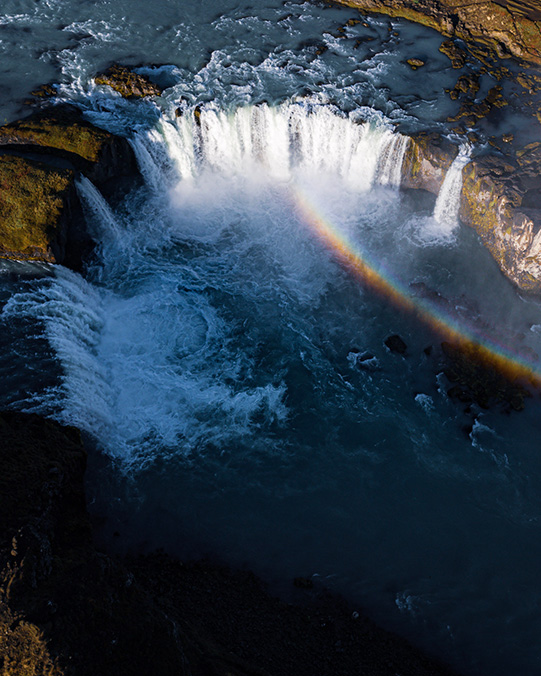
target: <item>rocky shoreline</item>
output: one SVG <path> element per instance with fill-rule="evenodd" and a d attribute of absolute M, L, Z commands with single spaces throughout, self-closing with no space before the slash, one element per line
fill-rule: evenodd
<path fill-rule="evenodd" d="M 163 553 L 121 559 L 94 549 L 91 525 L 86 509 L 83 479 L 87 457 L 78 431 L 36 416 L 11 411 L 0 413 L 0 654 L 0 673 L 6 676 L 92 676 L 99 675 L 267 676 L 356 675 L 363 672 L 375 676 L 451 676 L 452 671 L 416 650 L 404 640 L 377 627 L 359 611 L 302 578 L 295 581 L 299 603 L 287 603 L 270 595 L 262 582 L 249 572 L 233 570 L 203 562 L 183 563 Z"/>
<path fill-rule="evenodd" d="M 491 48 L 500 58 L 513 57 L 537 65 L 541 65 L 541 9 L 534 3 L 530 3 L 523 0 L 472 0 L 466 3 L 455 0 L 333 0 L 333 2 L 367 11 L 403 18 L 419 23 L 434 29 L 446 36 L 476 43 Z"/>

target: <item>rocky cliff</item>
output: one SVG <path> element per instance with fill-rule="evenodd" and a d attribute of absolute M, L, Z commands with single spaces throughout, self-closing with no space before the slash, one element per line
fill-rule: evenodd
<path fill-rule="evenodd" d="M 0 127 L 0 257 L 63 263 L 76 269 L 80 268 L 84 257 L 92 247 L 92 242 L 86 229 L 75 186 L 75 179 L 78 173 L 83 173 L 99 187 L 106 187 L 110 192 L 123 178 L 135 175 L 137 170 L 135 158 L 127 140 L 98 128 L 84 120 L 80 111 L 70 106 L 53 106 L 32 114 L 26 118 Z"/>
<path fill-rule="evenodd" d="M 454 37 L 488 46 L 501 57 L 511 56 L 537 65 L 541 65 L 541 9 L 536 3 L 523 0 L 471 0 L 465 3 L 458 0 L 334 0 L 335 2 L 367 11 L 381 13 L 396 17 L 402 17 L 430 27 L 449 37 Z"/>

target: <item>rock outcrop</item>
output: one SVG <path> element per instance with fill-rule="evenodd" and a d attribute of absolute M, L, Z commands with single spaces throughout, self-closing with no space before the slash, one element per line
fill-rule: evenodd
<path fill-rule="evenodd" d="M 335 2 L 368 11 L 381 13 L 396 17 L 402 17 L 430 27 L 449 37 L 454 37 L 488 46 L 501 57 L 511 56 L 537 65 L 541 65 L 541 8 L 525 0 L 514 0 L 510 2 L 503 0 L 472 0 L 468 3 L 457 0 L 334 0 Z"/>
<path fill-rule="evenodd" d="M 0 127 L 0 149 L 22 152 L 38 153 L 51 158 L 63 158 L 98 185 L 126 176 L 132 175 L 137 171 L 135 157 L 127 140 L 97 127 L 84 119 L 80 110 L 72 106 L 50 106 L 27 117 Z"/>
<path fill-rule="evenodd" d="M 437 133 L 423 133 L 410 134 L 410 139 L 403 162 L 401 186 L 408 189 L 423 189 L 437 195 L 445 178 L 446 173 L 457 154 L 457 147 Z"/>
<path fill-rule="evenodd" d="M 94 79 L 95 83 L 99 85 L 107 85 L 119 93 L 125 98 L 142 98 L 150 96 L 158 96 L 162 93 L 162 89 L 156 84 L 151 81 L 147 76 L 138 74 L 126 67 L 115 64 L 103 73 L 97 75 Z"/>
<path fill-rule="evenodd" d="M 309 676 L 319 672 L 334 676 L 356 676 L 361 672 L 377 676 L 452 676 L 449 670 L 418 652 L 403 640 L 380 629 L 342 601 L 308 584 L 295 591 L 303 605 L 288 604 L 269 595 L 262 582 L 249 572 L 236 572 L 208 563 L 182 563 L 163 553 L 119 560 L 99 552 L 93 547 L 90 521 L 86 511 L 83 483 L 86 456 L 78 431 L 32 415 L 8 412 L 0 413 L 0 676 L 159 676 Z"/>
<path fill-rule="evenodd" d="M 69 169 L 58 169 L 46 164 L 15 156 L 0 155 L 0 257 L 53 262 L 66 261 L 74 255 L 74 250 L 67 251 L 66 247 L 73 228 L 72 223 L 79 215 L 77 198 L 74 181 L 75 173 Z"/>
<path fill-rule="evenodd" d="M 87 231 L 75 187 L 75 178 L 80 171 L 99 187 L 111 193 L 125 180 L 137 173 L 136 159 L 127 140 L 96 127 L 85 120 L 79 110 L 70 106 L 54 106 L 34 113 L 26 118 L 0 127 L 0 257 L 42 261 L 64 264 L 75 269 L 81 269 L 83 259 L 92 248 L 92 241 Z"/>
<path fill-rule="evenodd" d="M 521 288 L 528 291 L 541 292 L 541 143 L 534 143 L 519 151 L 514 159 L 490 155 L 476 158 L 464 168 L 460 210 L 460 219 L 474 228 L 505 274 Z"/>

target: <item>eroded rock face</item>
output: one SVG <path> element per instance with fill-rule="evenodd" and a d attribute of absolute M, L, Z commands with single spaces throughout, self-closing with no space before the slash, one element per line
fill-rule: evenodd
<path fill-rule="evenodd" d="M 463 169 L 463 184 L 460 209 L 460 219 L 475 229 L 505 274 L 521 288 L 528 291 L 541 292 L 541 143 L 534 143 L 519 151 L 515 160 L 486 156 L 475 159 Z"/>
<path fill-rule="evenodd" d="M 510 2 L 490 0 L 471 0 L 467 3 L 456 0 L 333 0 L 336 2 L 360 9 L 408 19 L 428 26 L 447 36 L 480 43 L 491 48 L 501 57 L 512 56 L 536 64 L 541 64 L 541 9 L 522 0 Z"/>
<path fill-rule="evenodd" d="M 402 174 L 401 187 L 412 189 L 423 189 L 437 195 L 445 178 L 446 173 L 457 154 L 457 147 L 436 133 L 424 133 L 411 134 L 402 167 Z"/>
<path fill-rule="evenodd" d="M 159 96 L 163 90 L 146 76 L 138 74 L 123 66 L 117 65 L 113 65 L 106 71 L 98 75 L 94 78 L 96 84 L 109 86 L 126 98 L 142 98 L 150 96 Z"/>
<path fill-rule="evenodd" d="M 97 184 L 104 183 L 120 176 L 133 175 L 136 171 L 136 161 L 129 143 L 125 139 L 94 126 L 82 117 L 81 111 L 71 106 L 54 106 L 34 113 L 26 118 L 0 127 L 0 148 L 37 153 L 65 159 Z"/>
<path fill-rule="evenodd" d="M 71 221 L 77 208 L 77 199 L 74 183 L 74 171 L 57 169 L 50 166 L 20 157 L 5 155 L 0 157 L 0 257 L 57 262 L 66 260 L 66 244 Z"/>
<path fill-rule="evenodd" d="M 127 140 L 100 129 L 83 119 L 81 112 L 71 106 L 50 107 L 23 119 L 0 127 L 0 258 L 43 261 L 63 264 L 75 269 L 81 269 L 83 259 L 92 248 L 92 242 L 86 228 L 75 186 L 77 172 L 83 173 L 99 187 L 113 191 L 120 182 L 137 173 L 136 159 Z"/>

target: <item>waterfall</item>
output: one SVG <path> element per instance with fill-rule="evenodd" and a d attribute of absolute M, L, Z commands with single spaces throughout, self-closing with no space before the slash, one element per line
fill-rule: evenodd
<path fill-rule="evenodd" d="M 339 175 L 354 190 L 367 191 L 376 183 L 396 188 L 400 186 L 402 164 L 409 138 L 393 132 L 381 123 L 359 122 L 345 115 L 332 106 L 293 102 L 274 107 L 265 104 L 241 107 L 229 112 L 211 106 L 183 111 L 183 116 L 169 120 L 162 119 L 153 131 L 137 133 L 131 141 L 142 174 L 150 188 L 154 190 L 165 184 L 172 185 L 175 181 L 193 178 L 205 169 L 228 175 L 240 175 L 249 176 L 263 172 L 276 180 L 288 181 L 296 172 Z"/>
<path fill-rule="evenodd" d="M 89 228 L 92 235 L 99 241 L 105 238 L 115 241 L 120 238 L 120 229 L 116 219 L 109 205 L 103 196 L 90 180 L 84 176 L 80 176 L 76 182 L 77 189 L 85 214 L 88 218 L 89 222 Z"/>
<path fill-rule="evenodd" d="M 465 144 L 458 150 L 460 151 L 448 170 L 443 183 L 440 189 L 433 213 L 433 217 L 445 233 L 451 233 L 458 224 L 458 216 L 462 183 L 462 169 L 470 160 L 471 148 L 469 144 Z"/>
<path fill-rule="evenodd" d="M 388 185 L 395 188 L 399 188 L 401 183 L 402 173 L 402 167 L 405 155 L 410 139 L 409 137 L 396 133 L 391 134 L 390 132 L 384 139 L 380 156 L 377 177 L 377 182 L 382 185 Z"/>

